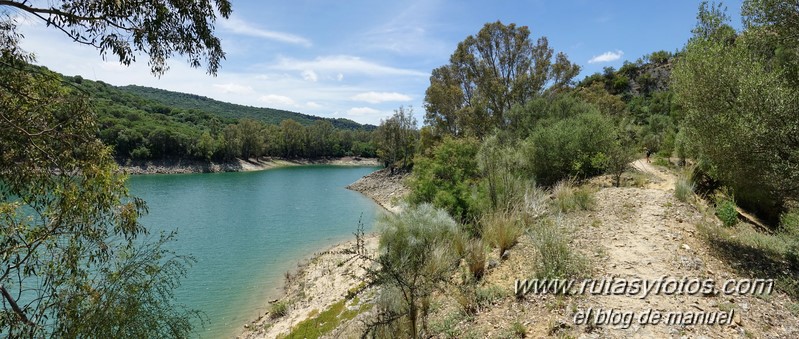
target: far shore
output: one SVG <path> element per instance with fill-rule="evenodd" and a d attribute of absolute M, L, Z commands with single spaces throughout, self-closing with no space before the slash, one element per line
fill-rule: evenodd
<path fill-rule="evenodd" d="M 374 158 L 346 157 L 328 157 L 312 159 L 290 159 L 275 157 L 262 157 L 255 159 L 238 159 L 234 161 L 217 163 L 192 160 L 169 160 L 147 161 L 138 161 L 120 164 L 120 169 L 123 173 L 136 175 L 147 174 L 175 174 L 198 173 L 241 172 L 260 171 L 275 168 L 291 166 L 314 165 L 357 166 L 382 166 L 378 159 Z"/>

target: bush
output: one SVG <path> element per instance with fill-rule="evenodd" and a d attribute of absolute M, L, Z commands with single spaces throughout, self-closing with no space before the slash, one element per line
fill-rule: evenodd
<path fill-rule="evenodd" d="M 575 187 L 573 181 L 569 180 L 565 180 L 558 182 L 553 188 L 554 203 L 557 210 L 563 213 L 579 210 L 589 210 L 593 208 L 595 201 L 592 189 L 585 187 Z"/>
<path fill-rule="evenodd" d="M 518 238 L 523 232 L 521 222 L 515 214 L 507 213 L 494 213 L 483 218 L 483 237 L 490 245 L 498 248 L 500 256 L 504 258 L 503 254 L 517 243 Z"/>
<path fill-rule="evenodd" d="M 586 265 L 583 258 L 578 254 L 573 252 L 569 247 L 569 240 L 558 224 L 548 220 L 543 220 L 533 227 L 529 233 L 533 240 L 534 245 L 541 256 L 536 263 L 536 275 L 539 279 L 548 278 L 562 278 L 577 277 L 580 273 L 584 271 Z"/>
<path fill-rule="evenodd" d="M 674 195 L 679 201 L 686 202 L 692 197 L 694 193 L 695 185 L 688 179 L 682 176 L 680 176 L 675 183 L 675 190 Z"/>
<path fill-rule="evenodd" d="M 279 318 L 284 316 L 288 314 L 288 304 L 284 301 L 279 301 L 274 303 L 270 306 L 269 317 L 273 319 Z"/>
<path fill-rule="evenodd" d="M 411 192 L 408 198 L 412 204 L 430 203 L 437 207 L 445 209 L 450 215 L 463 223 L 470 222 L 476 214 L 476 204 L 473 194 L 472 186 L 477 180 L 479 176 L 476 158 L 479 146 L 475 140 L 446 138 L 442 143 L 434 148 L 430 157 L 420 156 L 414 160 L 413 174 L 410 181 Z"/>
<path fill-rule="evenodd" d="M 565 178 L 571 177 L 584 178 L 602 173 L 605 167 L 606 152 L 613 146 L 614 138 L 614 128 L 609 119 L 597 113 L 585 113 L 569 118 L 559 120 L 551 124 L 546 124 L 536 129 L 530 137 L 525 141 L 524 152 L 531 171 L 536 181 L 541 184 L 547 186 L 552 185 Z"/>
<path fill-rule="evenodd" d="M 736 209 L 736 206 L 733 200 L 726 198 L 717 198 L 716 203 L 716 214 L 725 226 L 734 226 L 738 221 L 738 213 Z"/>
<path fill-rule="evenodd" d="M 430 295 L 440 284 L 451 276 L 455 261 L 452 239 L 458 232 L 457 224 L 444 210 L 435 208 L 429 204 L 423 204 L 408 208 L 397 215 L 385 215 L 378 220 L 377 227 L 380 231 L 379 255 L 377 262 L 379 269 L 369 271 L 370 279 L 379 284 L 381 296 L 388 298 L 384 303 L 378 303 L 378 316 L 375 323 L 369 327 L 370 331 L 396 331 L 399 323 L 409 325 L 403 330 L 404 336 L 417 337 L 426 326 L 426 317 L 428 312 Z"/>
<path fill-rule="evenodd" d="M 478 239 L 470 239 L 467 243 L 465 259 L 467 266 L 472 277 L 478 280 L 481 279 L 485 272 L 486 266 L 486 260 L 485 247 L 482 240 Z"/>
<path fill-rule="evenodd" d="M 782 214 L 780 220 L 780 233 L 795 237 L 799 241 L 799 210 L 789 210 L 789 211 Z"/>

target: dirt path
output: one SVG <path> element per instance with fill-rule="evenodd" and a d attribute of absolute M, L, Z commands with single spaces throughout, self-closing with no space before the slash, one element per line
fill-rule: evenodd
<path fill-rule="evenodd" d="M 705 242 L 697 237 L 695 225 L 704 217 L 691 206 L 676 200 L 673 196 L 675 176 L 642 160 L 636 160 L 631 166 L 653 177 L 645 188 L 604 188 L 596 194 L 597 206 L 584 222 L 599 226 L 595 228 L 584 227 L 578 237 L 589 240 L 600 255 L 595 264 L 597 268 L 592 279 L 606 279 L 615 286 L 622 285 L 621 279 L 631 282 L 637 279 L 661 284 L 665 290 L 674 289 L 685 278 L 684 286 L 697 287 L 686 282 L 696 279 L 703 284 L 708 278 L 720 285 L 729 278 L 736 278 L 727 266 L 710 255 Z M 791 315 L 787 310 L 776 308 L 768 301 L 777 295 L 761 297 L 717 294 L 708 296 L 700 291 L 691 295 L 667 295 L 662 289 L 660 293 L 652 292 L 647 296 L 643 291 L 633 296 L 621 295 L 588 295 L 579 303 L 578 310 L 586 311 L 591 308 L 593 317 L 613 311 L 618 323 L 596 327 L 583 325 L 584 338 L 623 338 L 704 337 L 720 338 L 743 337 L 754 333 L 754 337 L 796 337 L 798 329 L 792 324 L 781 324 L 777 319 L 790 319 Z M 664 325 L 640 324 L 641 319 L 649 318 L 645 314 L 659 313 L 664 315 L 674 312 L 687 316 L 732 314 L 731 320 L 722 325 Z"/>

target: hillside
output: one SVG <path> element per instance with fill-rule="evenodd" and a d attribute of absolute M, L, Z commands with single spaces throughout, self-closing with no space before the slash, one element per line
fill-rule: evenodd
<path fill-rule="evenodd" d="M 97 135 L 107 145 L 113 147 L 115 157 L 123 165 L 131 161 L 170 160 L 194 160 L 206 163 L 210 161 L 227 162 L 242 157 L 274 156 L 292 158 L 310 158 L 351 156 L 374 157 L 374 147 L 371 141 L 371 132 L 375 127 L 344 119 L 331 119 L 272 109 L 250 107 L 222 102 L 194 95 L 137 86 L 117 87 L 101 81 L 86 80 L 79 76 L 65 76 L 38 66 L 33 67 L 52 75 L 89 100 L 97 117 L 98 127 Z"/>
<path fill-rule="evenodd" d="M 613 290 L 593 290 L 566 294 L 532 293 L 515 296 L 515 280 L 537 277 L 537 263 L 546 255 L 536 243 L 534 230 L 522 235 L 503 258 L 495 248 L 488 253 L 486 273 L 472 292 L 461 281 L 462 265 L 432 298 L 428 334 L 430 338 L 656 338 L 679 337 L 726 338 L 736 337 L 775 338 L 795 338 L 799 331 L 795 303 L 782 287 L 763 293 L 671 293 L 666 286 L 661 290 L 631 292 L 627 295 L 614 292 L 619 282 L 646 281 L 714 281 L 720 290 L 722 282 L 771 277 L 766 269 L 754 269 L 741 264 L 758 252 L 752 248 L 738 254 L 746 258 L 730 258 L 714 240 L 723 227 L 701 199 L 688 198 L 684 203 L 675 196 L 675 184 L 679 179 L 672 170 L 638 159 L 631 164 L 632 172 L 625 174 L 624 187 L 612 187 L 608 176 L 595 177 L 587 184 L 593 191 L 593 208 L 558 215 L 556 225 L 559 233 L 568 235 L 568 246 L 581 259 L 569 265 L 581 265 L 578 282 L 594 279 L 599 283 L 613 283 Z M 287 278 L 286 295 L 273 303 L 290 305 L 284 316 L 266 316 L 245 326 L 242 338 L 301 337 L 357 338 L 365 330 L 364 325 L 376 316 L 375 307 L 380 298 L 378 288 L 365 286 L 361 281 L 366 263 L 346 254 L 352 243 L 340 245 L 313 258 L 299 272 Z M 650 314 L 687 316 L 672 324 L 656 320 Z M 728 317 L 724 322 L 705 324 L 698 320 L 701 315 Z M 366 248 L 373 253 L 377 246 L 377 238 L 369 236 L 364 239 Z M 613 311 L 612 323 L 598 314 Z M 795 274 L 795 269 L 778 267 L 788 274 Z M 464 299 L 469 293 L 476 293 L 475 300 Z M 593 314 L 583 321 L 578 317 L 588 312 Z M 372 188 L 364 193 L 379 193 Z M 743 221 L 739 228 L 750 227 Z"/>
<path fill-rule="evenodd" d="M 318 120 L 329 120 L 335 128 L 355 129 L 363 128 L 370 130 L 376 127 L 371 125 L 362 125 L 352 120 L 340 118 L 332 119 L 283 110 L 240 105 L 219 101 L 202 96 L 134 85 L 118 87 L 121 90 L 171 107 L 189 110 L 197 110 L 211 113 L 226 118 L 250 118 L 271 124 L 278 124 L 285 119 L 291 119 L 307 126 Z"/>

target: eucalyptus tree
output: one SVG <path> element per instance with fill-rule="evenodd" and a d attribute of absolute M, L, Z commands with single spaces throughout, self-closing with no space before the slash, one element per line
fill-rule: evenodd
<path fill-rule="evenodd" d="M 425 97 L 426 123 L 435 127 L 437 134 L 462 135 L 466 134 L 482 138 L 491 132 L 494 127 L 503 127 L 509 123 L 505 113 L 513 107 L 542 94 L 559 92 L 572 85 L 574 78 L 578 75 L 580 67 L 570 62 L 563 52 L 555 54 L 546 37 L 541 37 L 533 44 L 528 26 L 506 25 L 498 21 L 484 25 L 476 36 L 470 36 L 460 43 L 450 58 L 450 63 L 433 70 Z"/>
<path fill-rule="evenodd" d="M 166 250 L 162 245 L 173 236 L 143 237 L 149 232 L 137 219 L 147 210 L 144 202 L 128 194 L 124 176 L 119 174 L 110 149 L 97 138 L 97 123 L 90 101 L 79 87 L 67 85 L 56 74 L 28 65 L 34 58 L 19 48 L 22 37 L 17 30 L 17 21 L 22 15 L 39 19 L 49 27 L 59 30 L 75 43 L 95 46 L 103 57 L 114 54 L 125 66 L 134 61 L 138 52 L 147 55 L 152 73 L 159 76 L 168 70 L 167 60 L 174 55 L 183 55 L 194 68 L 206 63 L 208 72 L 215 75 L 224 56 L 219 39 L 212 34 L 216 16 L 228 17 L 232 11 L 228 0 L 166 1 L 65 0 L 61 1 L 0 1 L 0 172 L 0 332 L 1 337 L 188 337 L 196 312 L 184 309 L 172 301 L 172 293 L 191 260 Z"/>

